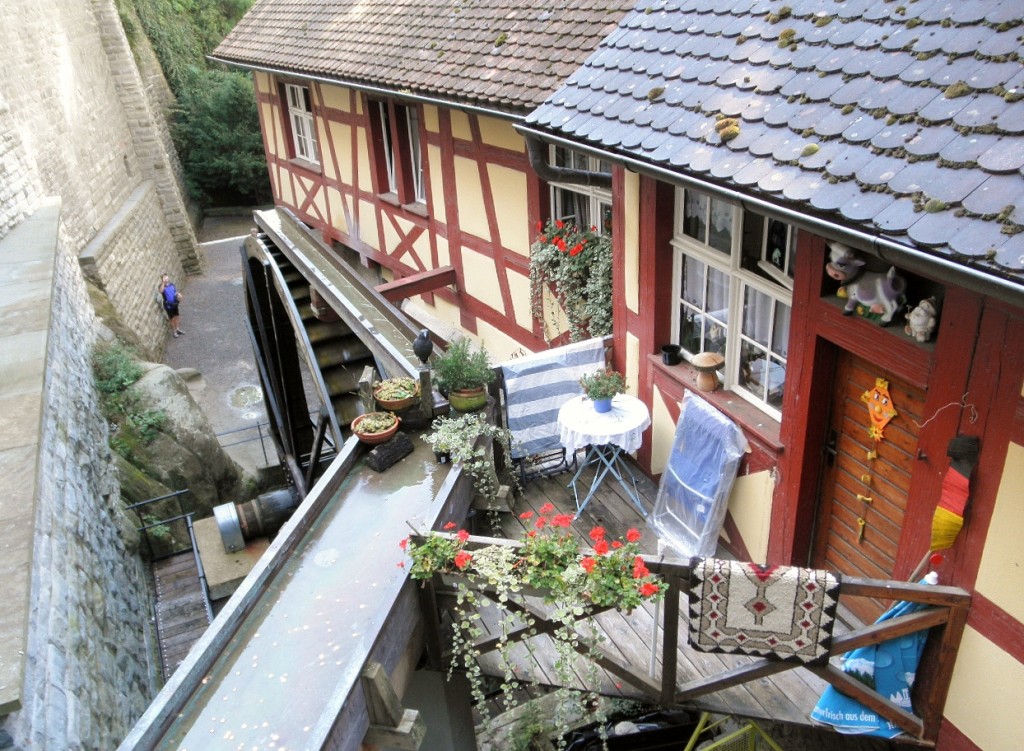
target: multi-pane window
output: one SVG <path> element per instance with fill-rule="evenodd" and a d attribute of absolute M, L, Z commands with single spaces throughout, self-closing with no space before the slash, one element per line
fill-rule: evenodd
<path fill-rule="evenodd" d="M 582 228 L 594 227 L 598 232 L 611 234 L 611 194 L 608 190 L 582 185 L 566 185 L 554 183 L 551 187 L 552 218 L 573 223 Z M 611 172 L 610 163 L 563 147 L 551 146 L 551 162 L 553 166 L 591 172 Z"/>
<path fill-rule="evenodd" d="M 404 204 L 427 202 L 420 133 L 420 121 L 417 108 L 384 101 L 371 102 L 372 126 L 379 153 L 380 184 L 384 192 L 393 194 Z"/>
<path fill-rule="evenodd" d="M 319 164 L 319 160 L 314 119 L 309 88 L 293 84 L 285 84 L 294 156 L 315 164 Z"/>
<path fill-rule="evenodd" d="M 795 231 L 785 223 L 748 211 L 696 190 L 677 190 L 676 227 L 672 242 L 674 250 L 674 300 L 673 322 L 676 340 L 689 359 L 701 352 L 718 352 L 725 357 L 722 373 L 725 385 L 778 419 L 781 415 L 787 362 L 795 240 Z"/>

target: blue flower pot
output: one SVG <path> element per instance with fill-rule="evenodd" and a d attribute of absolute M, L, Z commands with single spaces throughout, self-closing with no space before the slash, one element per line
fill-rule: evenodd
<path fill-rule="evenodd" d="M 612 398 L 600 399 L 593 401 L 595 411 L 599 413 L 606 413 L 611 411 L 612 407 Z"/>

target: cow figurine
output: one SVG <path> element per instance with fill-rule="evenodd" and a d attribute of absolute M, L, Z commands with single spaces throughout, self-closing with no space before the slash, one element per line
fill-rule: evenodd
<path fill-rule="evenodd" d="M 906 287 L 906 280 L 896 273 L 895 267 L 891 267 L 886 273 L 864 271 L 865 261 L 860 255 L 841 243 L 835 242 L 829 244 L 831 250 L 829 263 L 825 267 L 830 277 L 840 282 L 847 297 L 843 315 L 852 315 L 860 304 L 873 313 L 880 315 L 880 322 L 882 326 L 890 325 L 895 314 L 899 309 Z"/>

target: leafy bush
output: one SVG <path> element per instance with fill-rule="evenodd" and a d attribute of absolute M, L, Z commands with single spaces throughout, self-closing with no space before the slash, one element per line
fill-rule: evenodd
<path fill-rule="evenodd" d="M 131 387 L 144 373 L 130 349 L 119 343 L 97 345 L 92 354 L 92 368 L 96 385 L 101 397 L 101 410 L 109 425 L 111 433 L 110 446 L 117 453 L 130 460 L 137 459 L 139 450 L 153 442 L 166 423 L 167 416 L 164 410 L 148 408 Z"/>

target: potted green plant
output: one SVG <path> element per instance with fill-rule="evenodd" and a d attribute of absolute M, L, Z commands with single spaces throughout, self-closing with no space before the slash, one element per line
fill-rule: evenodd
<path fill-rule="evenodd" d="M 393 436 L 398 430 L 400 418 L 390 412 L 370 412 L 356 417 L 351 424 L 351 430 L 361 441 L 367 444 L 374 445 L 384 442 Z"/>
<path fill-rule="evenodd" d="M 374 383 L 373 394 L 378 406 L 383 410 L 392 412 L 406 409 L 414 403 L 419 395 L 419 383 L 415 378 L 407 376 L 395 376 Z"/>
<path fill-rule="evenodd" d="M 584 376 L 579 380 L 587 398 L 594 402 L 595 411 L 602 413 L 610 411 L 612 398 L 625 391 L 625 380 L 621 373 L 609 368 L 606 368 Z"/>
<path fill-rule="evenodd" d="M 486 446 L 477 446 L 478 439 L 483 436 L 499 443 L 508 455 L 510 448 L 511 434 L 507 429 L 489 423 L 478 414 L 469 413 L 454 417 L 439 416 L 432 422 L 432 432 L 421 436 L 431 447 L 439 461 L 462 465 L 473 477 L 477 492 L 485 501 L 490 509 L 498 497 L 499 483 L 494 467 L 493 458 Z"/>
<path fill-rule="evenodd" d="M 461 338 L 451 343 L 445 352 L 435 358 L 433 365 L 434 378 L 439 390 L 446 394 L 452 407 L 460 412 L 472 412 L 481 409 L 486 403 L 487 398 L 486 387 L 495 377 L 495 372 L 490 364 L 487 352 L 481 349 L 472 349 L 469 339 Z"/>

